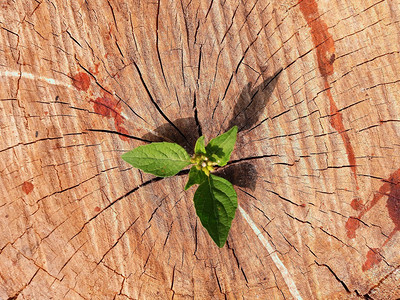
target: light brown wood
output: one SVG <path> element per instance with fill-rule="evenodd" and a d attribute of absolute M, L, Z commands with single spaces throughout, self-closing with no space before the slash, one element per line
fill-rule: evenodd
<path fill-rule="evenodd" d="M 0 188 L 0 299 L 356 299 L 395 299 L 400 297 L 400 232 L 400 126 L 400 4 L 397 0 L 333 1 L 322 0 L 254 1 L 60 1 L 18 1 L 0 0 Z M 120 159 L 121 154 L 148 141 L 167 140 L 181 143 L 189 149 L 201 132 L 209 139 L 236 124 L 242 129 L 232 158 L 234 162 L 220 173 L 234 182 L 240 204 L 225 248 L 217 248 L 197 219 L 192 200 L 194 189 L 183 191 L 186 175 L 158 180 L 131 167 Z"/>

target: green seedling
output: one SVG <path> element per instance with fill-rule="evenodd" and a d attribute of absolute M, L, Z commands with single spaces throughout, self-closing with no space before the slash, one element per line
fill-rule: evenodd
<path fill-rule="evenodd" d="M 197 214 L 202 224 L 216 244 L 220 247 L 224 246 L 238 205 L 237 200 L 237 195 L 231 183 L 225 179 L 212 174 L 217 166 L 225 166 L 228 162 L 235 145 L 238 128 L 234 126 L 230 130 L 219 136 L 213 139 L 205 147 L 205 139 L 202 135 L 196 142 L 193 156 L 191 157 L 179 144 L 164 142 L 156 143 L 140 146 L 122 155 L 122 159 L 133 166 L 153 175 L 160 177 L 167 177 L 175 175 L 187 166 L 192 165 L 189 172 L 189 177 L 185 186 L 185 190 L 189 189 L 192 185 L 199 185 L 194 195 L 194 203 Z"/>

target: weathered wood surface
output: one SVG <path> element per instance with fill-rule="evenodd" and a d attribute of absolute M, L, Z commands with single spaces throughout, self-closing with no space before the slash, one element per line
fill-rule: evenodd
<path fill-rule="evenodd" d="M 395 299 L 400 297 L 400 233 L 400 139 L 400 5 L 397 0 L 333 1 L 322 0 L 250 1 L 24 1 L 0 0 L 0 185 L 0 299 L 236 299 L 341 299 L 352 298 Z M 192 200 L 194 189 L 183 192 L 186 176 L 157 180 L 130 167 L 119 158 L 122 153 L 149 140 L 167 139 L 191 144 L 200 132 L 211 138 L 234 124 L 242 128 L 233 157 L 234 163 L 221 172 L 235 182 L 240 204 L 226 247 L 220 249 L 215 246 L 196 217 Z"/>

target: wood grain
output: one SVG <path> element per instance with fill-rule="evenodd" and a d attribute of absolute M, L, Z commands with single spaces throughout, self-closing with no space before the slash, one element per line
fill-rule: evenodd
<path fill-rule="evenodd" d="M 115 1 L 20 1 L 0 0 L 0 189 L 0 299 L 358 299 L 395 299 L 400 297 L 400 233 L 400 157 L 398 153 L 400 145 L 400 3 L 394 0 L 336 1 L 316 0 L 252 1 Z M 121 154 L 139 145 L 158 140 L 176 141 L 189 150 L 197 137 L 203 133 L 208 140 L 233 125 L 241 129 L 231 163 L 218 173 L 234 182 L 240 204 L 225 248 L 215 246 L 196 216 L 192 199 L 194 189 L 185 192 L 186 174 L 160 180 L 131 167 L 120 158 Z"/>

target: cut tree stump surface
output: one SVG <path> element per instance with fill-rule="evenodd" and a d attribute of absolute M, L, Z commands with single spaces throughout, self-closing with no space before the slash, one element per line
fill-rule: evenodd
<path fill-rule="evenodd" d="M 400 4 L 397 0 L 329 1 L 325 0 L 177 1 L 22 1 L 0 0 L 0 188 L 0 299 L 365 299 L 393 299 L 400 298 L 400 23 Z M 239 205 L 226 245 L 219 250 L 197 218 L 193 203 L 194 188 L 184 191 L 187 175 L 159 179 L 133 168 L 119 158 L 124 152 L 152 141 L 177 142 L 190 151 L 200 134 L 208 140 L 234 125 L 240 130 L 231 163 L 216 172 L 234 183 Z"/>

